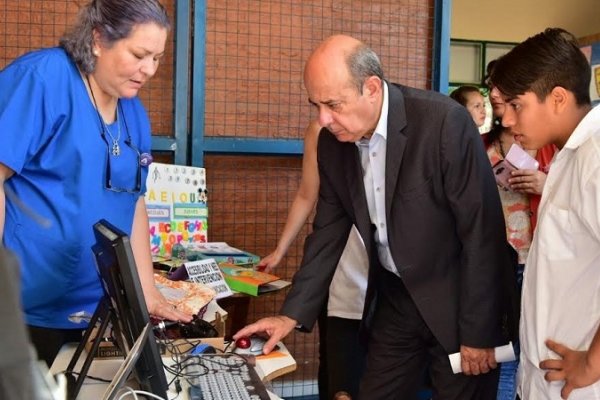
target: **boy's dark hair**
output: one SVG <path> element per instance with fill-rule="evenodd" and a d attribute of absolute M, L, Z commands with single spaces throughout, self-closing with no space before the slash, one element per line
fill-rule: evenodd
<path fill-rule="evenodd" d="M 465 107 L 467 106 L 468 99 L 467 95 L 470 93 L 477 93 L 481 94 L 480 90 L 474 86 L 465 85 L 459 87 L 450 93 L 450 97 Z"/>
<path fill-rule="evenodd" d="M 576 39 L 572 34 L 560 28 L 547 28 L 545 31 L 529 38 L 498 59 L 493 66 L 490 77 L 491 84 L 496 87 L 505 95 L 511 99 L 530 91 L 536 94 L 539 100 L 543 101 L 554 88 L 559 86 L 573 93 L 578 106 L 591 104 L 589 89 L 591 74 L 591 66 L 580 49 Z"/>

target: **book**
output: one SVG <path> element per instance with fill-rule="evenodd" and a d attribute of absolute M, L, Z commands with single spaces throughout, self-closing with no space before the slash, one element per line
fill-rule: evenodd
<path fill-rule="evenodd" d="M 276 378 L 296 370 L 297 366 L 295 359 L 291 355 L 284 343 L 280 341 L 277 345 L 279 349 L 272 352 L 267 355 L 261 355 L 256 357 L 256 363 L 255 368 L 259 376 L 265 381 L 270 381 Z"/>
<path fill-rule="evenodd" d="M 173 281 L 162 275 L 154 273 L 154 279 L 155 285 L 168 302 L 176 306 L 179 310 L 188 314 L 199 314 L 204 307 L 216 297 L 216 293 L 215 289 L 205 284 L 197 282 L 177 281 Z"/>
<path fill-rule="evenodd" d="M 278 279 L 278 280 L 264 284 L 260 285 L 259 287 L 258 294 L 262 294 L 267 293 L 274 291 L 280 290 L 292 284 L 290 283 L 292 282 L 286 280 Z"/>
<path fill-rule="evenodd" d="M 251 253 L 231 246 L 224 242 L 212 242 L 200 243 L 195 242 L 191 243 L 182 243 L 185 254 L 178 258 L 184 258 L 191 261 L 202 259 L 213 259 L 218 263 L 225 263 L 239 265 L 253 266 L 260 261 L 260 257 Z"/>
<path fill-rule="evenodd" d="M 153 162 L 149 168 L 149 172 L 146 182 L 147 190 L 145 196 L 146 205 L 149 221 L 149 230 L 151 249 L 153 256 L 170 257 L 174 245 L 186 243 L 194 243 L 207 242 L 208 214 L 208 201 L 205 169 L 203 168 L 164 164 Z"/>
<path fill-rule="evenodd" d="M 279 277 L 268 273 L 257 271 L 250 267 L 245 267 L 233 264 L 225 263 L 220 263 L 219 265 L 226 281 L 230 288 L 235 291 L 245 293 L 254 296 L 269 291 L 278 290 L 289 285 L 289 282 L 283 281 L 283 285 L 272 286 L 272 284 L 278 281 L 281 281 Z"/>

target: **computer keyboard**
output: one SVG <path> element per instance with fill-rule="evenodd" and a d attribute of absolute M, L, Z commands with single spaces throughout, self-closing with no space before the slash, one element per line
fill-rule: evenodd
<path fill-rule="evenodd" d="M 269 396 L 263 383 L 252 366 L 248 365 L 243 358 L 235 354 L 227 353 L 223 354 L 209 354 L 187 357 L 183 365 L 185 366 L 182 370 L 189 384 L 188 395 L 190 400 L 269 400 Z"/>

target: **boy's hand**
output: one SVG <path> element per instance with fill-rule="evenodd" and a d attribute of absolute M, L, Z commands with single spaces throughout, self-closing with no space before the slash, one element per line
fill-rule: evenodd
<path fill-rule="evenodd" d="M 541 369 L 549 370 L 545 375 L 545 379 L 550 382 L 553 381 L 566 381 L 561 391 L 561 398 L 566 399 L 574 389 L 591 385 L 600 380 L 600 371 L 589 364 L 586 351 L 576 351 L 551 340 L 546 340 L 547 347 L 561 357 L 561 359 L 551 359 L 543 360 L 539 365 Z"/>

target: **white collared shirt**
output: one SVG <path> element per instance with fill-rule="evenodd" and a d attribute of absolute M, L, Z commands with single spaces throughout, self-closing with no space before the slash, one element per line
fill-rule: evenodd
<path fill-rule="evenodd" d="M 362 139 L 356 143 L 358 147 L 361 158 L 361 162 L 364 174 L 363 179 L 371 223 L 376 226 L 375 239 L 377 245 L 378 255 L 380 261 L 383 267 L 397 275 L 399 274 L 392 258 L 389 246 L 387 228 L 385 204 L 385 168 L 389 103 L 388 87 L 386 82 L 383 82 L 383 92 L 384 90 L 383 102 L 379 120 L 374 132 L 370 139 Z"/>
<path fill-rule="evenodd" d="M 524 275 L 520 337 L 522 354 L 519 372 L 519 389 L 522 399 L 561 399 L 560 392 L 565 381 L 548 383 L 544 379 L 545 371 L 538 367 L 540 360 L 560 358 L 546 347 L 545 340 L 550 338 L 575 350 L 587 350 L 598 328 L 600 320 L 600 107 L 596 107 L 581 121 L 563 148 L 555 157 L 547 177 L 539 210 L 538 223 L 527 262 Z M 568 400 L 600 399 L 600 381 L 590 386 L 574 390 Z"/>

